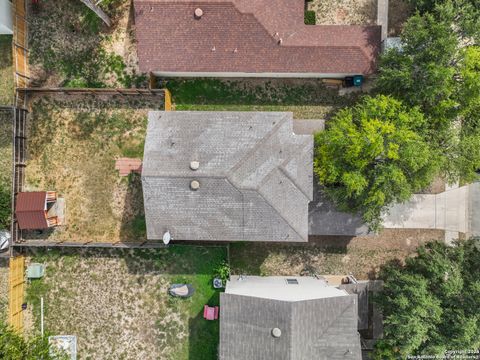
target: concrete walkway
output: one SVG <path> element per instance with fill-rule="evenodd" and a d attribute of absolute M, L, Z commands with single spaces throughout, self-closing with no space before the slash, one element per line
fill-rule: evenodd
<path fill-rule="evenodd" d="M 456 188 L 451 188 L 444 192 L 437 194 L 415 194 L 410 201 L 400 204 L 396 204 L 391 207 L 388 214 L 384 216 L 384 228 L 433 229 L 446 230 L 446 241 L 448 242 L 458 237 L 458 233 L 464 233 L 468 236 L 480 236 L 480 224 L 478 218 L 480 215 L 480 183 L 475 183 L 469 185 Z"/>

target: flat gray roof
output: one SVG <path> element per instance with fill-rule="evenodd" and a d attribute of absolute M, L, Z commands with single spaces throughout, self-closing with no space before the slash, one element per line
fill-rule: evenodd
<path fill-rule="evenodd" d="M 308 241 L 308 204 L 313 198 L 313 136 L 293 134 L 292 113 L 268 112 L 150 112 L 146 140 L 142 173 L 142 178 L 148 239 L 161 239 L 167 230 L 176 240 Z M 199 163 L 198 170 L 191 170 L 190 165 L 193 160 Z M 198 181 L 198 190 L 191 190 L 192 181 Z"/>

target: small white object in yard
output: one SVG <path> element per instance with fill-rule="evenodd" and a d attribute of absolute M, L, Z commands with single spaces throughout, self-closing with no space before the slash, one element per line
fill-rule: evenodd
<path fill-rule="evenodd" d="M 76 336 L 72 335 L 60 335 L 56 336 L 50 336 L 48 339 L 49 343 L 51 346 L 50 350 L 50 354 L 53 358 L 57 352 L 61 353 L 57 355 L 66 355 L 68 359 L 73 360 L 77 360 L 77 341 Z"/>
<path fill-rule="evenodd" d="M 171 240 L 172 240 L 171 235 L 169 231 L 166 231 L 163 236 L 163 243 L 166 245 L 168 245 Z"/>
<path fill-rule="evenodd" d="M 9 242 L 11 237 L 10 233 L 7 231 L 0 231 L 0 252 L 5 251 L 7 250 L 9 246 Z"/>

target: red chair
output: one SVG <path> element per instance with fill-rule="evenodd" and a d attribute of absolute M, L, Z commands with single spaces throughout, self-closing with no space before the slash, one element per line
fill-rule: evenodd
<path fill-rule="evenodd" d="M 203 315 L 206 320 L 217 320 L 218 318 L 219 312 L 219 308 L 218 306 L 212 307 L 205 305 L 204 308 L 204 313 Z"/>

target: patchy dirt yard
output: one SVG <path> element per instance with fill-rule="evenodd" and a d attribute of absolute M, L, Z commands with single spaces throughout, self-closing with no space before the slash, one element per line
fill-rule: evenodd
<path fill-rule="evenodd" d="M 355 237 L 356 238 L 334 236 L 330 237 L 317 237 L 311 240 L 306 244 L 282 244 L 240 243 L 231 245 L 230 254 L 232 271 L 237 274 L 276 275 L 299 275 L 328 274 L 337 275 L 352 274 L 359 279 L 375 279 L 382 265 L 391 260 L 397 259 L 402 260 L 414 253 L 417 246 L 427 241 L 444 239 L 444 232 L 436 230 L 398 230 L 388 229 L 375 236 Z"/>
<path fill-rule="evenodd" d="M 12 50 L 12 36 L 8 35 L 0 35 L 0 105 L 11 105 L 13 102 L 13 73 Z"/>
<path fill-rule="evenodd" d="M 66 95 L 62 97 L 58 96 L 54 99 L 42 96 L 32 99 L 32 108 L 28 123 L 28 158 L 26 170 L 26 191 L 56 191 L 66 200 L 66 225 L 57 229 L 53 232 L 39 235 L 29 234 L 25 237 L 37 237 L 57 240 L 106 242 L 125 241 L 145 240 L 145 223 L 143 215 L 143 199 L 140 176 L 120 177 L 114 167 L 116 158 L 123 157 L 142 158 L 147 121 L 148 110 L 163 108 L 163 98 L 159 96 L 136 97 L 132 96 L 123 98 L 119 96 L 95 97 L 87 95 L 79 97 Z"/>
<path fill-rule="evenodd" d="M 138 71 L 134 32 L 132 28 L 133 20 L 133 2 L 129 0 L 116 0 L 102 1 L 99 6 L 105 11 L 112 21 L 112 27 L 108 27 L 95 14 L 79 1 L 75 0 L 42 0 L 33 5 L 30 1 L 28 10 L 29 30 L 30 64 L 32 76 L 32 84 L 36 86 L 53 87 L 57 86 L 78 87 L 137 87 L 145 85 L 146 77 L 142 76 Z"/>
<path fill-rule="evenodd" d="M 316 12 L 316 24 L 321 25 L 375 25 L 377 20 L 377 0 L 313 0 L 308 3 L 308 9 Z M 406 0 L 389 0 L 389 36 L 397 36 L 401 29 L 402 25 L 406 20 L 412 11 Z"/>
<path fill-rule="evenodd" d="M 203 304 L 218 305 L 219 294 L 212 286 L 212 280 L 216 269 L 226 257 L 226 247 L 172 246 L 167 249 L 151 250 L 112 250 L 64 251 L 30 252 L 28 261 L 46 263 L 46 275 L 43 279 L 32 281 L 27 287 L 27 297 L 28 309 L 34 320 L 31 324 L 30 332 L 39 331 L 39 309 L 40 297 L 44 296 L 45 310 L 45 330 L 52 334 L 75 334 L 77 338 L 79 359 L 146 359 L 161 359 L 176 360 L 185 359 L 210 360 L 215 358 L 218 342 L 218 321 L 207 321 L 203 319 Z M 196 291 L 192 298 L 186 299 L 172 298 L 166 294 L 171 283 L 191 283 Z"/>
<path fill-rule="evenodd" d="M 8 301 L 8 259 L 4 258 L 0 258 L 0 316 L 5 322 L 7 317 Z"/>

